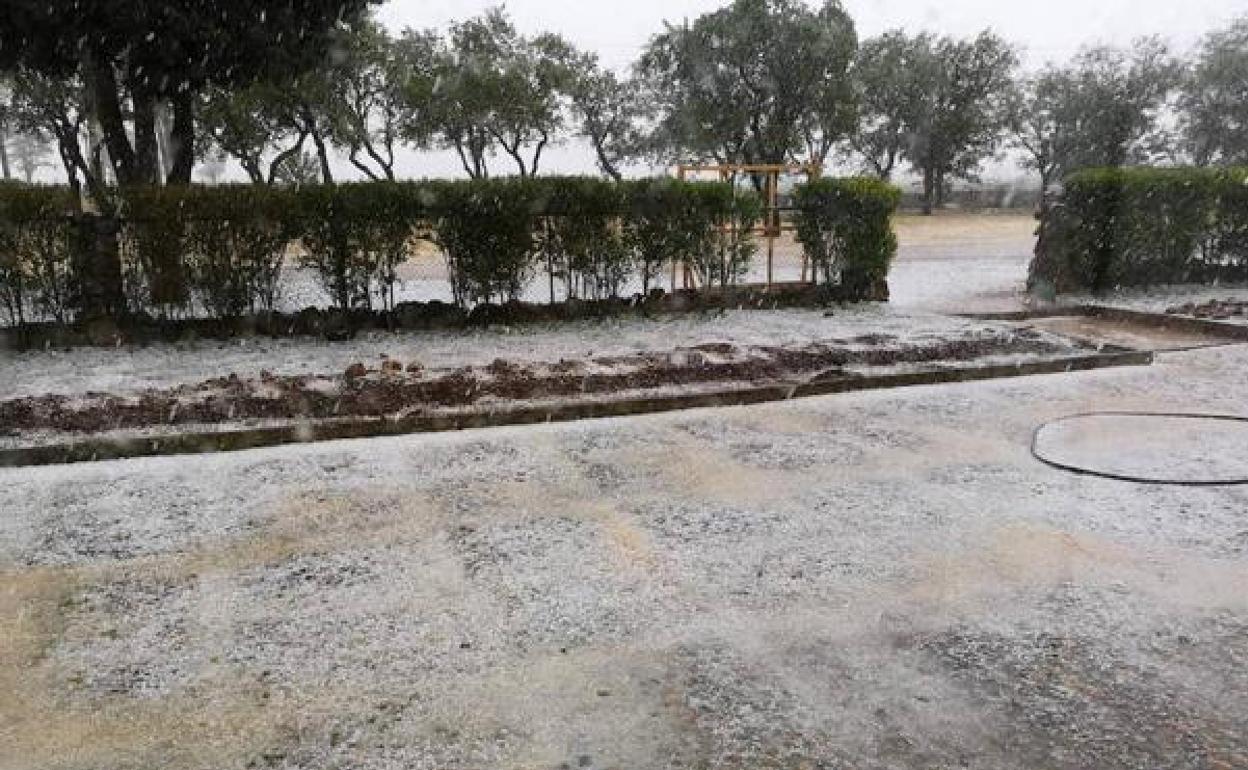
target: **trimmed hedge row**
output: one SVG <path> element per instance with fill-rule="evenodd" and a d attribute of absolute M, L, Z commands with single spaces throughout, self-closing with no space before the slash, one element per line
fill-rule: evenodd
<path fill-rule="evenodd" d="M 398 269 L 421 238 L 437 244 L 447 260 L 453 301 L 462 308 L 517 300 L 538 274 L 545 272 L 551 298 L 594 300 L 616 297 L 633 281 L 648 294 L 671 263 L 682 262 L 703 287 L 738 285 L 758 250 L 752 234 L 764 211 L 758 196 L 727 184 L 653 180 L 616 183 L 576 176 L 533 179 L 364 183 L 283 188 L 248 185 L 149 188 L 120 191 L 116 218 L 81 216 L 65 188 L 0 185 L 0 304 L 12 323 L 23 324 L 31 313 L 63 323 L 97 314 L 96 308 L 122 305 L 122 314 L 188 315 L 198 308 L 212 318 L 228 319 L 273 312 L 279 300 L 281 271 L 291 260 L 313 270 L 338 311 L 394 311 Z M 889 221 L 897 197 L 894 189 L 860 180 L 827 180 L 805 190 L 804 244 L 835 290 L 843 275 L 882 278 L 895 247 Z M 86 301 L 102 292 L 97 272 L 84 268 L 110 252 L 121 269 L 117 302 Z M 841 298 L 859 299 L 868 295 L 854 288 Z"/>
<path fill-rule="evenodd" d="M 72 231 L 65 226 L 64 214 L 72 208 L 69 188 L 31 186 L 0 182 L 0 306 L 12 324 L 24 324 L 30 311 L 63 323 L 69 318 L 77 299 L 71 292 L 74 271 L 73 256 L 76 250 Z"/>
<path fill-rule="evenodd" d="M 887 299 L 886 278 L 897 250 L 897 240 L 890 220 L 901 202 L 901 190 L 879 180 L 866 178 L 816 180 L 795 190 L 795 203 L 797 207 L 797 236 L 818 276 L 823 274 L 825 282 L 840 286 L 844 296 L 854 300 Z"/>
<path fill-rule="evenodd" d="M 1089 291 L 1098 293 L 1122 287 L 1185 283 L 1248 282 L 1248 169 L 1156 168 L 1087 169 L 1067 177 L 1061 197 L 1046 211 L 1029 277 L 1029 290 L 1058 293 Z"/>

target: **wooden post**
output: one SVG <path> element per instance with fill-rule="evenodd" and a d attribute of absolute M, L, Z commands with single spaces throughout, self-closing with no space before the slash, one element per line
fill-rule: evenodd
<path fill-rule="evenodd" d="M 776 282 L 774 270 L 776 240 L 785 233 L 779 202 L 779 178 L 781 173 L 806 174 L 809 179 L 819 179 L 822 174 L 821 164 L 812 162 L 803 164 L 741 164 L 721 163 L 704 165 L 692 164 L 677 164 L 676 175 L 679 180 L 685 181 L 689 173 L 719 173 L 721 179 L 735 181 L 736 175 L 742 173 L 765 176 L 764 199 L 764 220 L 761 231 L 767 240 L 767 287 L 772 290 Z M 802 254 L 801 281 L 817 282 L 817 268 Z M 685 262 L 683 272 L 685 288 L 689 288 L 696 278 Z M 674 256 L 672 267 L 672 288 L 676 290 L 678 264 Z M 725 279 L 726 267 L 721 258 L 721 279 Z"/>
<path fill-rule="evenodd" d="M 671 286 L 673 295 L 677 290 L 677 272 L 678 268 L 676 254 L 672 257 L 671 280 Z M 684 165 L 679 165 L 677 169 L 677 179 L 683 183 L 686 179 L 686 171 L 687 167 Z"/>
<path fill-rule="evenodd" d="M 768 243 L 767 285 L 769 290 L 774 286 L 774 270 L 775 234 L 773 226 L 773 221 L 776 211 L 776 187 L 779 175 L 767 172 L 766 193 L 767 201 L 765 211 L 766 220 L 765 224 Z"/>

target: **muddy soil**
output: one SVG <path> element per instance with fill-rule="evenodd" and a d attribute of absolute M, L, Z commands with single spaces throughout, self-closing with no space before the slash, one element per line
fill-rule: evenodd
<path fill-rule="evenodd" d="M 244 379 L 233 373 L 190 385 L 125 394 L 89 393 L 84 396 L 43 395 L 0 401 L 0 435 L 19 436 L 27 432 L 50 431 L 84 434 L 172 425 L 229 423 L 252 420 L 283 420 L 399 416 L 441 409 L 524 401 L 605 396 L 622 392 L 687 386 L 796 380 L 854 367 L 877 367 L 966 362 L 991 357 L 1059 355 L 1085 349 L 1025 330 L 993 334 L 977 334 L 905 343 L 885 334 L 794 346 L 737 346 L 724 342 L 635 355 L 538 363 L 497 360 L 486 366 L 431 370 L 385 358 L 377 368 L 356 363 L 340 375 L 277 376 L 263 371 L 258 379 Z"/>

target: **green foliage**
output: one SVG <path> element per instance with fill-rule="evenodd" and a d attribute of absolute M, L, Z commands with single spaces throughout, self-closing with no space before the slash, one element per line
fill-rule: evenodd
<path fill-rule="evenodd" d="M 194 106 L 197 94 L 209 87 L 242 88 L 260 80 L 278 82 L 322 67 L 339 31 L 359 21 L 374 0 L 271 0 L 242 4 L 227 0 L 84 0 L 72 3 L 14 0 L 5 4 L 6 22 L 0 26 L 0 70 L 29 70 L 55 79 L 78 80 L 91 85 L 93 115 L 105 141 L 114 177 L 124 186 L 150 185 L 161 181 L 189 184 L 196 154 Z M 167 102 L 172 113 L 170 152 L 172 156 L 166 180 L 162 180 L 157 137 L 157 106 Z M 90 186 L 101 183 L 96 168 L 73 160 Z"/>
<path fill-rule="evenodd" d="M 184 258 L 187 212 L 184 207 L 184 197 L 180 188 L 148 187 L 126 188 L 121 195 L 124 226 L 121 237 L 123 261 L 129 268 L 132 279 L 129 293 L 142 306 L 155 306 L 166 316 L 173 308 L 187 308 L 190 300 L 190 289 Z"/>
<path fill-rule="evenodd" d="M 796 189 L 798 239 L 819 276 L 844 300 L 859 301 L 881 295 L 877 288 L 885 281 L 897 248 L 897 243 L 891 221 L 900 201 L 900 190 L 879 180 L 867 178 L 815 180 Z"/>
<path fill-rule="evenodd" d="M 544 197 L 541 203 L 546 216 L 541 239 L 542 251 L 552 278 L 562 279 L 567 297 L 598 299 L 618 296 L 633 271 L 632 258 L 619 221 L 624 202 L 622 186 L 587 177 L 543 178 Z"/>
<path fill-rule="evenodd" d="M 75 286 L 73 273 L 74 235 L 69 217 L 72 210 L 72 199 L 65 188 L 0 183 L 0 303 L 11 324 L 23 324 L 31 308 L 62 323 L 66 321 L 75 301 Z"/>
<path fill-rule="evenodd" d="M 850 124 L 852 109 L 848 70 L 858 44 L 854 23 L 837 0 L 825 0 L 816 11 L 797 0 L 735 0 L 730 5 L 697 18 L 690 24 L 669 27 L 651 40 L 638 65 L 661 115 L 656 142 L 665 157 L 711 157 L 735 162 L 778 163 L 804 151 L 820 162 Z"/>
<path fill-rule="evenodd" d="M 126 303 L 131 312 L 158 310 L 161 317 L 202 312 L 213 318 L 230 319 L 276 309 L 287 250 L 297 248 L 300 264 L 314 271 L 336 309 L 346 311 L 394 310 L 400 265 L 410 256 L 415 238 L 426 237 L 440 245 L 447 261 L 454 301 L 462 307 L 519 300 L 539 269 L 546 269 L 552 288 L 561 281 L 565 298 L 614 299 L 636 283 L 648 294 L 668 267 L 683 266 L 701 287 L 731 287 L 747 274 L 758 249 L 753 235 L 764 211 L 758 195 L 737 185 L 658 179 L 620 183 L 584 177 L 405 183 L 385 182 L 291 187 L 248 185 L 125 188 L 117 217 L 69 217 L 77 198 L 68 188 L 0 186 L 0 302 L 12 323 L 29 321 L 28 311 L 67 322 L 81 297 L 98 295 L 113 285 L 90 257 L 115 247 L 117 229 L 126 268 Z M 829 255 L 821 264 L 869 282 L 884 274 L 894 246 L 887 219 L 896 203 L 893 188 L 861 179 L 816 184 L 803 192 L 803 202 L 820 208 L 803 214 L 815 248 Z M 1244 241 L 1244 227 L 1223 237 Z"/>
<path fill-rule="evenodd" d="M 1032 263 L 1029 284 L 1033 290 L 1047 287 L 1056 292 L 1087 291 L 1102 292 L 1120 287 L 1176 283 L 1248 280 L 1248 218 L 1244 213 L 1248 169 L 1138 168 L 1087 169 L 1067 177 L 1061 198 L 1045 214 L 1036 258 Z"/>
<path fill-rule="evenodd" d="M 300 263 L 314 270 L 337 308 L 343 310 L 372 309 L 374 297 L 380 297 L 386 310 L 393 308 L 393 289 L 398 280 L 397 267 L 406 259 L 414 225 L 421 215 L 420 196 L 415 185 L 387 182 L 299 187 L 293 194 L 296 214 L 294 231 L 304 250 Z"/>
<path fill-rule="evenodd" d="M 754 229 L 764 216 L 764 207 L 761 197 L 752 191 L 736 189 L 727 209 L 727 215 L 717 231 L 717 242 L 720 255 L 720 262 L 717 276 L 719 284 L 725 286 L 735 285 L 746 275 L 758 251 L 758 245 L 754 235 Z"/>
<path fill-rule="evenodd" d="M 704 269 L 714 263 L 716 252 L 717 224 L 725 222 L 731 208 L 732 192 L 729 185 L 686 182 L 667 179 L 627 182 L 628 216 L 625 224 L 627 240 L 632 244 L 642 281 L 643 292 L 648 292 L 666 266 L 676 260 L 682 261 L 706 275 L 709 271 Z"/>
<path fill-rule="evenodd" d="M 1025 152 L 1024 166 L 1035 169 L 1046 184 L 1079 169 L 1147 163 L 1166 156 L 1168 140 L 1158 123 L 1177 84 L 1180 67 L 1170 55 L 1165 45 L 1157 38 L 1143 38 L 1128 49 L 1101 46 L 1082 50 L 1069 64 L 1059 67 L 1051 65 L 1021 83 L 1009 101 L 1008 113 L 1015 144 Z"/>
<path fill-rule="evenodd" d="M 198 140 L 203 147 L 232 158 L 238 162 L 254 184 L 272 184 L 277 181 L 283 167 L 291 159 L 301 155 L 308 135 L 289 119 L 288 102 L 277 87 L 266 83 L 258 83 L 241 89 L 208 88 L 202 93 L 199 105 Z"/>
<path fill-rule="evenodd" d="M 348 160 L 370 180 L 395 180 L 394 167 L 401 126 L 407 117 L 404 95 L 415 83 L 431 78 L 432 62 L 416 55 L 418 51 L 410 47 L 400 47 L 379 23 L 369 20 L 347 35 L 331 60 L 329 79 L 333 86 L 328 103 L 330 137 L 334 143 L 346 151 Z"/>
<path fill-rule="evenodd" d="M 455 149 L 466 172 L 474 179 L 489 177 L 488 156 L 497 150 L 515 162 L 520 177 L 536 176 L 544 152 L 563 130 L 566 119 L 564 100 L 572 87 L 577 54 L 569 43 L 553 33 L 529 37 L 521 35 L 503 9 L 497 6 L 481 15 L 452 25 L 444 45 L 439 46 L 433 71 L 435 86 L 430 90 L 415 88 L 415 95 L 429 97 L 425 119 L 416 125 L 431 130 L 443 146 Z M 417 33 L 408 33 L 406 49 L 418 51 L 426 47 Z M 408 105 L 419 106 L 410 97 Z"/>
<path fill-rule="evenodd" d="M 864 41 L 855 58 L 853 85 L 860 112 L 857 129 L 848 136 L 849 149 L 864 162 L 869 172 L 884 180 L 890 179 L 908 147 L 924 100 L 930 91 L 935 67 L 932 55 L 933 36 L 927 33 L 911 36 L 902 31 L 891 31 Z"/>
<path fill-rule="evenodd" d="M 856 66 L 858 96 L 862 104 L 862 119 L 857 132 L 850 137 L 849 144 L 879 178 L 889 180 L 899 160 L 905 159 L 923 180 L 925 210 L 941 205 L 944 193 L 954 178 L 973 179 L 981 163 L 995 152 L 1009 119 L 1008 109 L 1017 57 L 1009 43 L 988 31 L 966 41 L 924 33 L 912 36 L 897 30 L 865 42 Z"/>
<path fill-rule="evenodd" d="M 610 70 L 601 67 L 595 54 L 582 54 L 572 62 L 573 76 L 570 82 L 570 101 L 573 113 L 580 125 L 579 132 L 593 147 L 598 167 L 604 175 L 618 182 L 623 179 L 621 168 L 625 163 L 642 155 L 645 142 L 641 126 L 649 111 L 642 92 L 642 84 L 636 79 L 621 80 Z"/>
<path fill-rule="evenodd" d="M 539 187 L 534 181 L 517 179 L 477 179 L 462 183 L 442 183 L 429 186 L 434 199 L 432 215 L 434 232 L 447 260 L 455 302 L 463 306 L 484 302 L 510 301 L 518 299 L 533 270 L 537 246 L 535 238 L 540 212 Z"/>
<path fill-rule="evenodd" d="M 1188 151 L 1197 165 L 1215 164 L 1248 164 L 1248 64 L 1248 14 L 1234 21 L 1229 28 L 1212 33 L 1203 40 L 1190 72 L 1184 80 L 1180 102 L 1183 134 Z"/>
<path fill-rule="evenodd" d="M 291 201 L 287 191 L 253 185 L 225 185 L 210 187 L 184 188 L 182 195 L 187 217 L 185 228 L 185 252 L 192 291 L 202 306 L 214 317 L 232 318 L 258 310 L 273 312 L 279 295 L 280 275 L 291 234 L 286 217 Z"/>
<path fill-rule="evenodd" d="M 762 204 L 757 194 L 728 184 L 686 183 L 676 209 L 677 219 L 675 225 L 685 233 L 687 240 L 683 254 L 677 257 L 694 273 L 701 286 L 733 286 L 747 273 L 757 249 L 752 230 L 762 216 Z"/>

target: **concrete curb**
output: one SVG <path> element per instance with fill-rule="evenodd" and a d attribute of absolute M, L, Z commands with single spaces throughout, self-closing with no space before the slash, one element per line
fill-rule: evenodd
<path fill-rule="evenodd" d="M 393 436 L 638 415 L 698 408 L 748 405 L 856 391 L 1017 377 L 1114 367 L 1150 365 L 1154 360 L 1152 352 L 1120 350 L 1016 364 L 941 368 L 907 373 L 860 376 L 831 371 L 803 382 L 775 382 L 682 395 L 642 396 L 538 406 L 504 407 L 483 411 L 391 418 L 370 418 L 311 422 L 277 427 L 187 433 L 130 439 L 92 438 L 57 444 L 0 450 L 0 469 L 150 457 L 227 452 L 302 443 Z"/>

